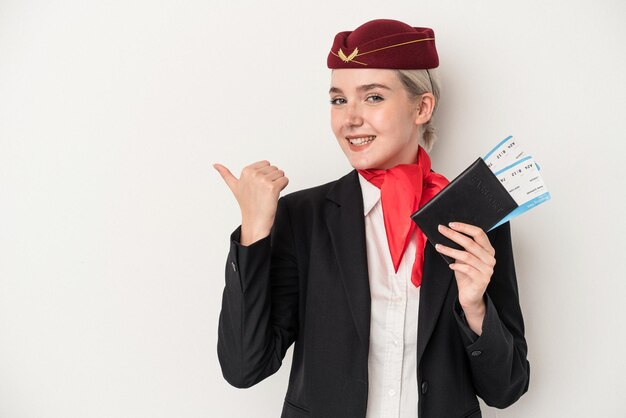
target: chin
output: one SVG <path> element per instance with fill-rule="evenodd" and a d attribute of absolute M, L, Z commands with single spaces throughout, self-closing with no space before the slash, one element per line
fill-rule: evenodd
<path fill-rule="evenodd" d="M 381 164 L 380 158 L 376 158 L 376 154 L 375 156 L 374 153 L 356 153 L 350 150 L 350 149 L 341 148 L 348 161 L 351 166 L 355 169 L 360 170 L 378 168 Z"/>
<path fill-rule="evenodd" d="M 351 166 L 355 169 L 360 170 L 376 168 L 376 164 L 373 163 L 369 161 L 360 159 L 352 159 L 348 158 L 349 162 Z"/>

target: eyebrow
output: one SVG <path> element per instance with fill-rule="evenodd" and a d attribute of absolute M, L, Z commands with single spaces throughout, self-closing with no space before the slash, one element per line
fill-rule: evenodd
<path fill-rule="evenodd" d="M 382 84 L 376 83 L 370 83 L 372 84 L 368 84 L 362 85 L 357 87 L 357 91 L 361 91 L 362 92 L 367 91 L 378 88 L 383 89 L 392 90 L 387 86 Z M 329 93 L 343 93 L 343 92 L 340 88 L 336 87 L 331 87 L 329 91 Z"/>

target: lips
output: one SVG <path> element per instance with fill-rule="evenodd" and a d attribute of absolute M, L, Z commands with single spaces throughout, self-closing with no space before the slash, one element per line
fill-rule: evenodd
<path fill-rule="evenodd" d="M 368 144 L 375 140 L 376 136 L 372 135 L 368 136 L 364 135 L 355 136 L 357 135 L 353 136 L 347 136 L 346 138 L 351 145 L 359 147 L 359 146 L 363 146 Z"/>

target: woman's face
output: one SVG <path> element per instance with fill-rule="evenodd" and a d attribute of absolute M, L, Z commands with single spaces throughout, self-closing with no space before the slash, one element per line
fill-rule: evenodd
<path fill-rule="evenodd" d="M 411 102 L 407 93 L 394 71 L 386 69 L 337 69 L 332 72 L 330 93 L 331 103 L 331 126 L 341 148 L 354 168 L 359 169 L 387 169 L 399 164 L 409 164 L 417 161 L 418 137 L 422 121 L 419 116 L 418 106 L 415 102 Z"/>

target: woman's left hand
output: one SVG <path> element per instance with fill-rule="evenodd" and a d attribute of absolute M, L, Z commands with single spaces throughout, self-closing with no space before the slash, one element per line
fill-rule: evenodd
<path fill-rule="evenodd" d="M 450 222 L 450 228 L 443 225 L 438 226 L 440 233 L 459 244 L 465 251 L 448 247 L 438 243 L 435 248 L 441 253 L 455 259 L 455 262 L 448 266 L 454 270 L 459 293 L 459 302 L 465 313 L 471 328 L 475 331 L 481 329 L 485 310 L 484 294 L 492 276 L 495 263 L 495 250 L 492 246 L 485 232 L 477 226 L 459 222 Z"/>

